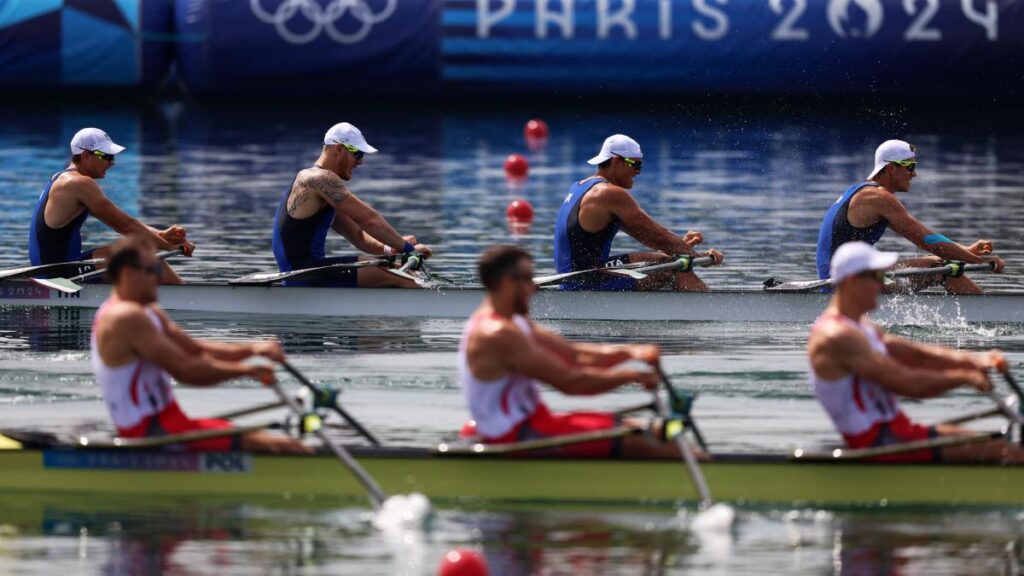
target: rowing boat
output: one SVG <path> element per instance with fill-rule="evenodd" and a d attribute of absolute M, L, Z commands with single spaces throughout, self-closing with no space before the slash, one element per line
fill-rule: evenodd
<path fill-rule="evenodd" d="M 483 289 L 470 287 L 423 290 L 399 290 L 395 289 L 256 286 L 199 283 L 180 286 L 161 286 L 160 301 L 164 309 L 241 314 L 311 315 L 330 317 L 390 317 L 467 318 L 483 299 Z M 793 322 L 811 323 L 826 306 L 828 295 L 801 293 L 777 293 L 758 291 L 720 291 L 708 293 L 644 292 L 590 292 L 541 289 L 533 301 L 531 314 L 534 318 L 555 320 L 666 321 Z M 1024 323 L 1024 292 L 1006 292 L 975 296 L 954 296 L 939 294 L 882 296 L 880 309 L 871 315 L 877 320 L 889 324 L 933 324 L 953 322 L 1001 322 Z M 70 294 L 21 280 L 0 282 L 0 306 L 50 306 L 96 308 L 110 295 L 109 285 L 87 284 L 77 293 Z"/>
<path fill-rule="evenodd" d="M 363 487 L 328 453 L 311 456 L 283 456 L 224 453 L 193 454 L 129 450 L 90 450 L 67 446 L 42 449 L 19 447 L 8 439 L 8 450 L 0 450 L 0 491 L 43 491 L 53 493 L 178 496 L 363 499 Z M 553 504 L 619 507 L 672 506 L 698 499 L 679 462 L 450 455 L 426 448 L 387 448 L 355 446 L 349 448 L 362 466 L 390 493 L 420 492 L 437 502 L 462 505 L 526 505 Z M 799 462 L 782 455 L 716 454 L 714 461 L 700 465 L 718 500 L 744 504 L 783 504 L 789 506 L 1024 506 L 1024 467 L 957 464 L 898 465 L 860 462 Z"/>

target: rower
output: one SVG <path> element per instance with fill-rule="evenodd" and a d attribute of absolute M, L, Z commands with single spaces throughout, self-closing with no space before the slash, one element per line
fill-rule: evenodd
<path fill-rule="evenodd" d="M 931 398 L 958 387 L 968 387 L 987 392 L 993 388 L 986 372 L 991 369 L 1007 370 L 1006 362 L 1001 352 L 968 353 L 940 346 L 919 344 L 884 332 L 864 317 L 877 306 L 877 297 L 881 293 L 886 271 L 897 261 L 897 254 L 880 252 L 864 242 L 850 242 L 838 248 L 830 263 L 835 292 L 827 308 L 814 324 L 809 338 L 810 382 L 819 400 L 850 448 L 878 447 L 938 437 L 973 434 L 968 429 L 944 424 L 928 427 L 911 421 L 899 406 L 898 397 Z M 992 440 L 988 442 L 912 452 L 879 458 L 889 461 L 982 461 L 1016 463 L 1024 462 L 1024 449 L 1003 441 Z"/>
<path fill-rule="evenodd" d="M 290 188 L 282 197 L 275 218 L 272 247 L 279 270 L 284 272 L 341 263 L 352 263 L 369 258 L 357 256 L 325 257 L 325 245 L 329 227 L 344 236 L 358 249 L 367 254 L 388 256 L 416 252 L 429 256 L 431 252 L 428 247 L 417 243 L 415 236 L 402 236 L 375 210 L 355 195 L 345 183 L 352 178 L 353 171 L 363 163 L 364 154 L 376 154 L 377 149 L 369 145 L 358 128 L 345 121 L 331 127 L 325 134 L 322 151 L 314 166 L 299 171 Z M 390 274 L 377 267 L 340 269 L 329 285 L 349 287 L 417 287 L 416 283 L 409 279 Z M 302 282 L 289 282 L 296 286 Z"/>
<path fill-rule="evenodd" d="M 231 428 L 231 422 L 217 419 L 190 419 L 183 413 L 174 397 L 170 377 L 188 385 L 209 386 L 240 377 L 251 377 L 267 385 L 274 383 L 274 372 L 269 365 L 242 363 L 247 357 L 262 356 L 278 362 L 285 360 L 283 350 L 277 341 L 237 344 L 193 339 L 158 306 L 158 275 L 161 269 L 148 237 L 130 236 L 112 245 L 107 263 L 107 273 L 113 285 L 111 296 L 97 312 L 92 329 L 91 352 L 93 370 L 111 417 L 121 437 L 132 438 Z M 309 453 L 309 449 L 290 437 L 257 431 L 185 443 L 185 448 L 192 451 L 222 451 L 237 450 L 278 453 Z"/>
<path fill-rule="evenodd" d="M 531 321 L 528 316 L 531 297 L 536 291 L 532 258 L 525 250 L 514 246 L 495 246 L 485 251 L 478 261 L 478 273 L 486 291 L 484 299 L 466 325 L 459 347 L 459 380 L 473 420 L 463 427 L 462 436 L 479 438 L 488 443 L 506 443 L 609 429 L 623 424 L 636 428 L 642 427 L 644 422 L 628 419 L 622 422 L 617 414 L 596 412 L 551 413 L 541 399 L 538 382 L 548 383 L 566 395 L 593 396 L 635 383 L 654 391 L 659 381 L 657 372 L 620 367 L 621 363 L 632 360 L 656 365 L 660 354 L 658 347 L 650 345 L 610 345 L 573 343 Z M 544 454 L 573 457 L 625 457 L 680 458 L 676 443 L 656 443 L 644 437 L 632 435 L 621 438 L 561 446 Z"/>
<path fill-rule="evenodd" d="M 861 241 L 875 245 L 890 227 L 918 247 L 935 255 L 901 261 L 894 265 L 898 268 L 913 268 L 939 266 L 944 259 L 973 263 L 995 262 L 995 272 L 1002 272 L 1004 264 L 1002 259 L 991 254 L 993 247 L 991 240 L 978 240 L 969 247 L 963 246 L 932 230 L 917 220 L 897 197 L 896 193 L 909 192 L 918 162 L 915 147 L 902 140 L 887 140 L 875 150 L 875 165 L 867 180 L 850 186 L 828 210 L 820 228 L 817 245 L 817 266 L 819 279 L 830 278 L 830 261 L 839 246 L 852 241 Z M 916 278 L 909 285 L 910 290 L 917 290 L 942 282 L 947 292 L 955 294 L 980 294 L 984 291 L 967 277 L 945 277 L 937 275 Z M 901 290 L 901 285 L 894 285 L 886 291 Z"/>
<path fill-rule="evenodd" d="M 588 164 L 598 166 L 595 174 L 573 184 L 558 213 L 555 228 L 555 262 L 558 273 L 621 265 L 636 262 L 664 262 L 677 255 L 712 256 L 715 265 L 722 264 L 723 254 L 713 248 L 700 255 L 693 247 L 703 242 L 703 234 L 693 229 L 681 237 L 661 225 L 645 212 L 629 192 L 642 168 L 643 155 L 638 143 L 627 135 L 615 134 L 605 140 L 598 155 L 588 160 Z M 670 287 L 677 291 L 708 291 L 707 285 L 691 271 L 655 272 L 640 281 L 627 277 L 597 275 L 561 284 L 563 289 L 580 290 L 644 291 Z M 636 240 L 655 251 L 630 253 L 610 256 L 611 243 L 620 228 Z"/>
<path fill-rule="evenodd" d="M 117 144 L 102 130 L 95 128 L 84 128 L 76 133 L 70 143 L 72 158 L 67 168 L 51 176 L 36 204 L 29 234 L 29 252 L 32 265 L 47 264 L 108 257 L 110 245 L 83 251 L 80 229 L 90 214 L 94 216 L 115 231 L 123 235 L 136 234 L 146 236 L 157 249 L 168 250 L 181 247 L 185 255 L 190 256 L 196 246 L 186 238 L 186 228 L 176 225 L 160 231 L 152 228 L 126 213 L 110 200 L 97 183 L 115 163 L 115 157 L 126 149 Z M 161 282 L 169 284 L 182 284 L 182 280 L 168 264 L 162 263 Z"/>

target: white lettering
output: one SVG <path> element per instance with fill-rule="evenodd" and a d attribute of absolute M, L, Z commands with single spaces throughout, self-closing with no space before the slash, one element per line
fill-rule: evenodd
<path fill-rule="evenodd" d="M 966 18 L 973 23 L 977 24 L 986 30 L 987 40 L 995 42 L 998 38 L 998 9 L 995 0 L 988 0 L 984 2 L 985 10 L 985 14 L 974 9 L 974 0 L 961 0 L 961 4 L 963 12 Z"/>
<path fill-rule="evenodd" d="M 772 39 L 782 41 L 807 41 L 810 35 L 806 29 L 793 27 L 797 21 L 803 14 L 807 8 L 806 0 L 794 0 L 792 8 L 785 16 L 771 34 Z M 785 9 L 783 4 L 784 0 L 769 0 L 769 7 L 778 15 L 783 15 Z"/>
<path fill-rule="evenodd" d="M 607 39 L 612 28 L 616 26 L 621 27 L 628 39 L 635 39 L 637 36 L 637 31 L 636 24 L 632 21 L 631 16 L 635 8 L 635 0 L 621 0 L 621 6 L 617 12 L 610 13 L 610 6 L 611 0 L 598 0 L 597 7 L 597 37 L 601 39 Z"/>
<path fill-rule="evenodd" d="M 939 8 L 939 0 L 924 0 L 925 4 L 924 10 L 912 22 L 904 36 L 905 40 L 910 41 L 941 41 L 941 31 L 938 29 L 931 29 L 927 28 Z M 916 0 L 903 0 L 903 6 L 908 15 L 913 16 L 917 13 L 916 4 Z"/>
<path fill-rule="evenodd" d="M 537 38 L 547 38 L 548 24 L 552 23 L 561 29 L 561 34 L 563 38 L 573 38 L 574 34 L 574 0 L 537 0 L 536 7 L 536 12 L 535 33 Z M 556 1 L 560 3 L 563 10 L 559 13 L 550 12 L 548 6 L 551 1 Z"/>
<path fill-rule="evenodd" d="M 506 18 L 512 13 L 516 5 L 516 0 L 498 0 L 500 4 L 500 8 L 495 12 L 489 12 L 492 0 L 477 0 L 477 38 L 486 38 L 490 36 L 490 32 L 494 25 Z"/>
<path fill-rule="evenodd" d="M 715 2 L 722 5 L 726 4 L 728 0 L 693 0 L 693 5 L 696 11 L 714 21 L 715 25 L 709 28 L 704 22 L 696 21 L 692 23 L 692 29 L 697 36 L 704 40 L 718 40 L 725 36 L 728 32 L 729 22 L 727 15 L 722 11 L 716 8 L 709 6 L 708 2 Z"/>

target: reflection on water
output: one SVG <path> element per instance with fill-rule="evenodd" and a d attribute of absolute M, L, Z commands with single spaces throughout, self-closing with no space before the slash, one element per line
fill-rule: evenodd
<path fill-rule="evenodd" d="M 727 533 L 703 533 L 690 530 L 685 519 L 661 512 L 588 512 L 551 509 L 475 510 L 438 510 L 424 530 L 383 532 L 371 528 L 366 512 L 338 502 L 246 501 L 179 499 L 154 501 L 137 498 L 90 498 L 23 493 L 0 501 L 0 573 L 92 573 L 112 575 L 189 574 L 432 574 L 446 550 L 467 546 L 482 551 L 493 575 L 572 574 L 771 574 L 796 573 L 884 574 L 905 573 L 1014 573 L 1021 562 L 1020 544 L 1024 531 L 1018 512 L 960 512 L 951 515 L 932 512 L 830 512 L 810 510 L 776 511 L 740 509 L 737 523 Z"/>

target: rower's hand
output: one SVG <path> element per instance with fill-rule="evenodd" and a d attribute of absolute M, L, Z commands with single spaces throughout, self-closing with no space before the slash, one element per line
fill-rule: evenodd
<path fill-rule="evenodd" d="M 249 368 L 247 375 L 263 384 L 265 386 L 272 386 L 276 381 L 276 377 L 274 369 L 272 365 L 264 364 L 251 364 L 246 366 Z"/>
<path fill-rule="evenodd" d="M 279 363 L 283 363 L 286 359 L 283 348 L 279 342 L 274 340 L 268 340 L 255 343 L 251 345 L 251 354 L 254 356 L 262 356 Z"/>
<path fill-rule="evenodd" d="M 972 362 L 977 369 L 984 372 L 992 370 L 1005 374 L 1009 372 L 1009 364 L 1002 352 L 996 349 L 985 352 L 972 354 L 971 358 Z"/>
<path fill-rule="evenodd" d="M 428 258 L 432 256 L 432 251 L 428 246 L 421 244 L 415 244 L 415 251 L 422 254 L 423 256 Z"/>
<path fill-rule="evenodd" d="M 994 263 L 993 271 L 997 273 L 1002 273 L 1005 267 L 1005 263 L 1000 257 L 992 255 L 988 255 L 987 257 L 990 261 Z"/>
<path fill-rule="evenodd" d="M 703 242 L 704 238 L 702 232 L 695 230 L 691 230 L 686 232 L 683 236 L 683 242 L 691 248 Z"/>
<path fill-rule="evenodd" d="M 724 254 L 719 251 L 714 249 L 710 249 L 700 256 L 708 256 L 712 258 L 714 262 L 710 265 L 720 265 L 724 260 Z"/>
<path fill-rule="evenodd" d="M 979 239 L 967 249 L 977 255 L 987 255 L 994 251 L 994 247 L 992 241 L 989 240 Z"/>
<path fill-rule="evenodd" d="M 193 255 L 195 248 L 195 244 L 188 240 L 184 240 L 184 241 L 180 243 L 180 247 L 184 256 L 190 257 Z"/>
<path fill-rule="evenodd" d="M 655 345 L 632 345 L 629 350 L 631 359 L 643 362 L 655 367 L 658 363 L 660 358 L 660 348 Z"/>
<path fill-rule="evenodd" d="M 185 227 L 178 225 L 174 225 L 158 233 L 167 243 L 175 245 L 182 244 L 186 241 L 187 231 Z"/>
<path fill-rule="evenodd" d="M 658 388 L 660 381 L 660 377 L 658 373 L 654 371 L 634 371 L 631 380 L 642 386 L 647 390 L 652 391 Z"/>
<path fill-rule="evenodd" d="M 415 236 L 413 235 L 406 235 L 408 236 L 403 236 L 403 240 L 411 244 L 416 245 L 418 242 Z"/>
<path fill-rule="evenodd" d="M 987 371 L 981 370 L 968 370 L 964 370 L 963 381 L 964 379 L 964 385 L 969 386 L 981 392 L 988 392 L 994 389 Z"/>

